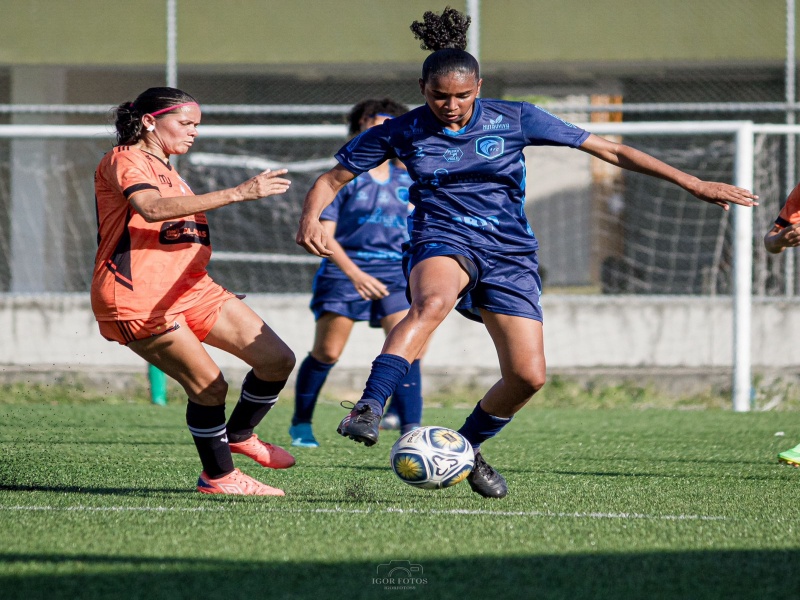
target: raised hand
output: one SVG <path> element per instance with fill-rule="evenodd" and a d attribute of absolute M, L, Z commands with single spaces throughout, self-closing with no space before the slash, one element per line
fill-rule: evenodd
<path fill-rule="evenodd" d="M 239 185 L 236 189 L 242 194 L 242 200 L 247 201 L 285 193 L 289 188 L 291 181 L 281 177 L 288 172 L 286 168 L 274 171 L 268 169 Z"/>

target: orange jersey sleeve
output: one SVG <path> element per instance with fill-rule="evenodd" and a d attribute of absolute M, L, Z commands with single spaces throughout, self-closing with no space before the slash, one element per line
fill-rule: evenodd
<path fill-rule="evenodd" d="M 781 210 L 779 215 L 775 222 L 775 224 L 782 228 L 800 222 L 800 184 L 793 189 L 793 190 L 787 199 L 785 204 Z"/>
<path fill-rule="evenodd" d="M 119 146 L 104 156 L 95 172 L 95 192 L 98 227 L 98 245 L 92 282 L 92 306 L 98 320 L 125 320 L 150 318 L 191 305 L 192 300 L 209 280 L 206 269 L 211 253 L 210 237 L 207 220 L 203 213 L 168 221 L 149 223 L 135 211 L 128 199 L 142 190 L 157 190 L 162 198 L 192 195 L 190 188 L 169 163 L 135 147 Z"/>

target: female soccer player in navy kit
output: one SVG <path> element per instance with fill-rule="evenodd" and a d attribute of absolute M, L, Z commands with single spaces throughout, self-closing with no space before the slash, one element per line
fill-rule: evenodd
<path fill-rule="evenodd" d="M 311 307 L 317 321 L 313 348 L 301 365 L 296 379 L 295 410 L 289 432 L 293 446 L 318 447 L 311 425 L 317 398 L 329 372 L 341 355 L 356 321 L 368 321 L 372 327 L 382 327 L 387 334 L 407 313 L 409 306 L 405 293 L 407 283 L 402 266 L 402 244 L 408 240 L 409 188 L 412 182 L 405 170 L 389 161 L 385 161 L 345 186 L 320 216 L 334 254 L 323 260 L 314 280 Z M 420 364 L 418 359 L 412 361 L 410 370 L 399 384 L 392 400 L 403 430 L 409 431 L 420 424 L 422 408 Z M 407 112 L 407 107 L 387 98 L 365 100 L 355 105 L 348 115 L 349 131 L 352 136 Z"/>
<path fill-rule="evenodd" d="M 486 462 L 480 451 L 481 443 L 495 436 L 546 382 L 536 240 L 524 214 L 525 186 L 524 146 L 549 145 L 575 147 L 614 165 L 664 179 L 684 188 L 699 199 L 728 209 L 728 202 L 752 207 L 756 198 L 751 192 L 727 184 L 702 181 L 635 149 L 594 136 L 529 103 L 478 99 L 482 81 L 476 59 L 464 50 L 469 19 L 449 8 L 440 15 L 425 12 L 424 21 L 411 24 L 424 49 L 433 51 L 424 62 L 419 83 L 426 105 L 367 131 L 343 147 L 335 156 L 340 164 L 321 176 L 307 195 L 296 241 L 310 252 L 322 256 L 330 256 L 326 232 L 319 222 L 320 212 L 353 177 L 395 156 L 405 163 L 414 182 L 409 196 L 416 209 L 409 219 L 410 243 L 404 257 L 412 303 L 409 313 L 388 335 L 381 354 L 375 360 L 361 400 L 339 425 L 338 433 L 370 446 L 378 440 L 378 424 L 385 400 L 409 368 L 409 362 L 454 306 L 461 314 L 484 323 L 497 350 L 502 378 L 483 396 L 460 430 L 475 448 L 475 466 L 467 481 L 475 492 L 485 497 L 502 498 L 508 493 L 505 479 Z"/>

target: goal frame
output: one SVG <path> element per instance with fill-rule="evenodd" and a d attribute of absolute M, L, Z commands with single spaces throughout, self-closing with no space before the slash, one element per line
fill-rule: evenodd
<path fill-rule="evenodd" d="M 751 351 L 753 236 L 753 209 L 733 205 L 734 238 L 733 243 L 734 262 L 733 281 L 733 358 L 732 403 L 734 412 L 745 412 L 751 409 L 752 381 Z M 757 125 L 750 121 L 685 121 L 657 122 L 627 123 L 575 123 L 575 125 L 598 135 L 619 135 L 623 136 L 704 134 L 733 136 L 735 145 L 734 178 L 733 185 L 752 190 L 754 179 L 754 137 L 756 133 L 769 133 L 787 135 L 800 135 L 800 125 Z M 204 125 L 202 131 L 203 138 L 274 139 L 346 139 L 347 131 L 344 125 L 313 125 Z M 80 138 L 101 139 L 114 137 L 109 125 L 34 125 L 12 124 L 0 126 L 0 139 L 71 139 Z M 249 255 L 243 260 L 254 260 Z"/>

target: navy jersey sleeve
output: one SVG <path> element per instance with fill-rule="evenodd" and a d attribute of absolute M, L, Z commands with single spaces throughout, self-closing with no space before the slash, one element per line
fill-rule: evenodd
<path fill-rule="evenodd" d="M 388 122 L 368 129 L 353 139 L 336 153 L 335 157 L 343 167 L 357 175 L 376 167 L 391 158 L 397 158 L 390 141 L 391 134 Z"/>
<path fill-rule="evenodd" d="M 522 129 L 527 145 L 543 145 L 566 146 L 577 148 L 589 137 L 590 133 L 578 127 L 559 118 L 538 106 L 523 102 L 522 105 L 520 118 Z"/>
<path fill-rule="evenodd" d="M 320 216 L 320 220 L 325 220 L 338 222 L 341 209 L 344 204 L 351 196 L 355 185 L 355 180 L 346 185 L 343 189 L 341 189 L 334 199 L 334 201 L 324 209 Z"/>

